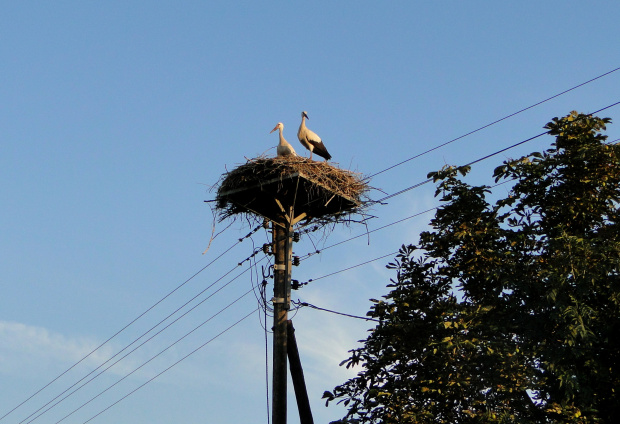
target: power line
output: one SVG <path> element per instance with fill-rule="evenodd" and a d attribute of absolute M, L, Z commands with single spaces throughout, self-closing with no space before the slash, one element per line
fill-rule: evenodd
<path fill-rule="evenodd" d="M 221 287 L 180 316 L 166 326 L 148 339 L 116 361 L 91 379 L 32 419 L 27 424 L 31 423 L 78 391 L 125 358 L 171 326 L 185 316 L 237 279 L 266 258 L 264 257 L 234 277 Z M 247 261 L 252 259 L 258 252 L 262 251 L 262 248 L 254 250 L 252 254 L 243 260 L 221 277 L 187 302 L 165 318 L 149 330 L 143 334 L 123 349 L 87 375 L 57 396 L 19 423 L 23 423 L 69 390 L 74 387 L 98 369 L 100 368 L 143 337 L 158 326 L 214 285 L 228 275 L 238 267 Z M 225 308 L 184 336 L 132 372 L 136 371 L 177 343 L 214 317 L 250 292 L 254 290 L 254 286 L 226 308 Z M 113 385 L 109 387 L 104 392 L 110 389 L 132 373 L 130 373 Z M 104 393 L 103 392 L 96 396 L 97 397 Z M 79 409 L 86 405 L 85 404 L 78 408 Z M 250 233 L 247 237 L 254 233 Z"/>
<path fill-rule="evenodd" d="M 202 268 L 155 303 L 118 331 L 71 366 L 16 406 L 6 413 L 0 418 L 0 422 L 2 420 L 19 408 L 66 374 L 93 354 L 136 322 L 186 284 L 230 251 L 238 244 L 253 234 L 262 227 L 258 226 L 247 235 L 241 238 L 234 244 Z"/>
<path fill-rule="evenodd" d="M 410 219 L 431 211 L 438 208 L 434 207 L 402 219 L 366 232 L 323 248 L 307 254 L 299 260 L 304 260 L 313 255 L 319 254 L 323 251 L 358 238 Z M 525 143 L 549 133 L 547 131 L 516 143 L 470 162 L 463 166 L 470 166 Z M 382 198 L 376 201 L 371 201 L 374 203 L 384 204 L 383 202 L 388 199 L 392 198 L 419 187 L 434 180 L 430 178 L 425 180 Z M 600 112 L 620 104 L 620 101 L 619 101 L 597 110 L 587 115 L 593 115 Z"/>
<path fill-rule="evenodd" d="M 475 160 L 463 166 L 470 166 L 477 163 L 497 155 L 518 146 L 526 143 L 549 133 L 549 130 L 521 141 Z M 384 197 L 374 202 L 375 203 L 383 203 L 384 201 L 402 194 L 406 192 L 419 187 L 427 183 L 428 183 L 434 180 L 431 178 L 406 188 L 397 192 Z M 609 105 L 587 115 L 592 115 L 600 112 L 620 104 L 620 101 Z"/>
<path fill-rule="evenodd" d="M 254 257 L 254 263 L 250 265 L 254 272 L 250 274 L 252 288 L 257 301 L 259 310 L 264 316 L 264 322 L 260 312 L 258 316 L 260 324 L 264 332 L 264 340 L 265 344 L 264 348 L 265 370 L 265 383 L 267 422 L 269 424 L 270 422 L 270 410 L 269 387 L 269 367 L 267 317 L 267 303 L 266 294 L 267 278 L 269 278 L 269 272 L 265 276 L 265 269 L 261 268 L 263 280 L 260 280 L 258 273 L 258 263 Z M 271 266 L 271 259 L 265 250 L 266 256 L 261 259 L 261 261 L 267 257 L 269 263 L 267 269 Z M 251 239 L 254 251 L 257 251 L 253 238 Z M 256 277 L 256 284 L 254 281 L 254 277 Z M 265 229 L 267 234 L 268 234 L 266 227 Z M 259 250 L 263 250 L 262 246 Z"/>
<path fill-rule="evenodd" d="M 375 261 L 385 258 L 389 256 L 393 256 L 399 252 L 397 251 L 366 261 L 350 267 L 321 276 L 313 279 L 308 279 L 307 283 L 313 282 L 339 273 L 344 272 Z"/>
<path fill-rule="evenodd" d="M 358 316 L 340 312 L 335 311 L 323 308 L 310 304 L 306 302 L 302 302 L 298 301 L 299 302 L 292 302 L 298 305 L 298 307 L 302 307 L 304 306 L 323 311 L 328 312 L 339 315 L 363 320 L 368 321 L 380 322 L 381 321 L 373 318 L 371 318 Z"/>
<path fill-rule="evenodd" d="M 254 256 L 257 252 L 256 250 L 252 255 L 240 262 L 234 267 L 191 299 L 177 309 L 141 335 L 89 373 L 63 391 L 24 419 L 19 424 L 23 423 L 37 413 L 57 399 L 111 361 L 131 346 L 156 328 L 216 284 L 245 262 Z M 237 279 L 247 271 L 247 269 L 230 280 L 221 287 L 180 316 L 136 347 L 83 384 L 30 421 L 30 423 L 59 404 L 97 378 L 118 363 L 174 324 Z"/>
<path fill-rule="evenodd" d="M 542 136 L 549 133 L 548 132 L 544 132 L 537 135 L 516 143 L 503 149 L 499 150 L 495 152 L 473 161 L 463 166 L 470 166 L 474 164 L 482 161 L 518 146 Z M 406 188 L 377 200 L 376 203 L 383 203 L 384 201 L 397 196 L 428 183 L 433 181 L 433 177 L 423 181 L 412 186 Z"/>
<path fill-rule="evenodd" d="M 28 424 L 32 422 L 55 407 L 103 374 L 108 370 L 160 334 L 208 300 L 252 268 L 250 267 L 234 277 L 221 287 L 202 300 L 157 332 L 140 344 L 80 386 L 28 422 Z M 116 357 L 182 309 L 228 275 L 238 267 L 255 255 L 257 250 L 252 255 L 240 262 L 234 267 L 183 305 L 170 314 L 137 338 L 103 363 L 59 394 L 21 421 L 19 424 L 23 423 L 76 386 Z M 263 257 L 259 262 L 264 259 Z"/>
<path fill-rule="evenodd" d="M 560 96 L 576 89 L 620 70 L 620 67 L 614 69 L 589 80 L 536 103 L 483 126 L 458 137 L 441 144 L 423 152 L 415 155 L 398 163 L 373 174 L 372 174 L 366 178 L 369 179 L 401 165 L 431 152 L 454 142 L 480 131 L 519 114 L 535 107 Z"/>
<path fill-rule="evenodd" d="M 312 279 L 310 279 L 300 285 L 305 285 L 311 282 L 331 276 L 339 273 L 344 272 L 389 256 L 393 256 L 399 252 L 393 252 L 337 271 Z M 307 306 L 311 308 L 328 312 L 349 317 L 371 321 L 380 322 L 380 320 L 348 314 L 315 306 L 306 302 L 302 302 L 298 300 L 297 302 L 293 302 L 298 307 Z M 404 221 L 411 218 L 433 210 L 439 209 L 439 206 L 402 219 L 372 231 L 376 231 Z M 488 187 L 489 188 L 494 188 L 518 179 L 513 177 L 512 179 L 506 180 Z M 348 239 L 327 247 L 330 248 L 340 244 L 342 244 L 362 236 L 366 234 L 361 234 L 352 238 Z M 311 254 L 317 253 L 321 253 L 318 251 Z M 615 140 L 610 143 L 616 142 Z"/>
<path fill-rule="evenodd" d="M 406 217 L 369 231 L 339 242 L 328 246 L 322 249 L 324 250 L 343 244 L 366 235 L 389 227 L 408 220 L 422 215 L 429 212 L 439 209 L 440 206 L 436 206 L 434 207 L 412 215 Z M 494 188 L 508 183 L 516 180 L 516 178 L 512 178 L 493 185 L 487 188 Z M 318 254 L 322 252 L 322 250 L 317 250 L 306 255 L 300 260 L 304 260 L 313 255 Z M 360 264 L 356 266 L 363 265 L 364 264 Z M 375 259 L 381 259 L 380 257 Z M 323 276 L 322 278 L 327 276 Z"/>
<path fill-rule="evenodd" d="M 195 353 L 237 325 L 250 316 L 255 312 L 260 309 L 256 308 L 249 313 L 203 344 L 176 362 L 153 377 L 135 389 L 125 395 L 118 400 L 107 407 L 83 423 L 81 424 L 86 424 L 105 412 L 119 403 L 139 390 L 175 366 Z"/>
<path fill-rule="evenodd" d="M 306 280 L 308 281 L 299 285 L 305 285 L 311 282 L 321 279 L 343 272 L 350 270 L 386 257 L 395 255 L 399 251 L 396 251 L 349 267 L 312 279 Z M 370 232 L 375 232 L 405 221 L 414 217 L 416 217 L 428 212 L 439 209 L 440 205 L 418 213 L 410 216 L 409 216 L 373 230 Z M 362 236 L 367 235 L 367 233 L 363 233 L 358 235 L 326 247 L 323 250 L 351 241 Z M 488 187 L 491 189 L 508 183 L 516 180 L 516 178 L 512 178 L 493 185 Z M 303 260 L 315 254 L 321 253 L 321 251 L 316 251 L 308 254 L 301 260 Z"/>
<path fill-rule="evenodd" d="M 61 403 L 68 398 L 103 374 L 108 370 L 153 339 L 167 329 L 187 315 L 237 279 L 251 268 L 248 268 L 240 273 L 214 292 L 171 322 L 159 331 L 140 344 L 80 386 L 41 413 L 26 424 L 29 424 Z M 75 386 L 113 359 L 130 346 L 167 319 L 182 308 L 182 307 L 170 315 L 130 344 L 84 377 L 34 412 L 24 419 L 19 424 L 23 423 Z M 224 275 L 228 275 L 234 268 Z M 184 306 L 187 305 L 188 301 Z"/>
<path fill-rule="evenodd" d="M 350 238 L 341 241 L 325 247 L 319 250 L 306 254 L 304 257 L 300 258 L 300 261 L 305 259 L 316 254 L 319 254 L 323 251 L 337 246 L 370 234 L 384 229 L 397 224 L 419 216 L 437 209 L 437 207 L 434 207 L 417 213 L 393 222 Z"/>
<path fill-rule="evenodd" d="M 268 328 L 264 327 L 265 351 L 265 378 L 266 396 L 266 400 L 267 424 L 270 424 L 270 408 L 269 387 L 269 367 L 268 358 L 269 360 L 268 351 L 268 334 L 267 329 Z M 267 318 L 266 319 L 267 313 L 266 315 L 266 309 L 264 310 L 265 322 Z"/>
<path fill-rule="evenodd" d="M 438 207 L 434 207 L 418 213 L 417 213 L 393 222 L 342 241 L 333 244 L 310 253 L 299 259 L 304 260 L 313 255 L 318 254 L 327 249 L 340 245 L 369 234 L 378 231 L 432 211 L 438 209 Z M 469 166 L 487 159 L 508 150 L 549 133 L 547 131 L 526 139 L 470 162 L 463 166 Z M 419 187 L 429 182 L 433 181 L 433 179 L 428 179 L 414 185 L 387 196 L 375 202 L 380 203 L 390 198 L 395 197 L 406 192 Z M 313 279 L 307 280 L 310 282 L 330 276 L 365 264 L 395 254 L 393 253 L 341 270 Z M 620 101 L 588 114 L 592 115 L 620 104 Z M 512 179 L 490 186 L 490 189 L 514 180 Z"/>
<path fill-rule="evenodd" d="M 139 366 L 130 372 L 87 401 L 55 423 L 58 424 L 75 413 L 94 400 L 105 393 L 130 376 L 155 359 L 174 346 L 194 332 L 206 324 L 250 293 L 253 289 L 250 289 L 216 313 L 168 346 Z M 166 369 L 139 387 L 140 388 L 147 384 L 198 350 L 237 324 L 234 324 L 207 342 Z M 257 310 L 258 308 L 239 321 L 237 323 L 246 318 Z M 40 415 L 28 422 L 28 424 L 37 419 Z"/>

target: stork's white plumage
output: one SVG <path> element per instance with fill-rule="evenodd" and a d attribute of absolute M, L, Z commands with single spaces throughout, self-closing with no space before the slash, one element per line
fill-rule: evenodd
<path fill-rule="evenodd" d="M 284 126 L 280 121 L 270 133 L 272 133 L 279 129 L 279 143 L 277 147 L 277 156 L 297 156 L 295 151 L 291 144 L 286 141 L 283 136 L 283 130 Z"/>
<path fill-rule="evenodd" d="M 315 133 L 307 128 L 305 124 L 305 119 L 309 119 L 306 112 L 304 110 L 301 114 L 302 121 L 299 128 L 298 133 L 298 138 L 300 142 L 304 147 L 310 151 L 310 159 L 312 159 L 313 152 L 327 160 L 331 159 L 331 156 L 324 145 L 320 137 Z"/>

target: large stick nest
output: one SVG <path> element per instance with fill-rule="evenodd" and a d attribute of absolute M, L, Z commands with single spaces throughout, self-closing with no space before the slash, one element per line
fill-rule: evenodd
<path fill-rule="evenodd" d="M 252 212 L 240 205 L 238 201 L 234 200 L 230 193 L 248 188 L 258 187 L 262 190 L 263 185 L 268 183 L 272 184 L 276 181 L 279 190 L 286 190 L 285 183 L 290 180 L 290 175 L 301 175 L 305 181 L 304 189 L 307 195 L 314 199 L 322 196 L 326 198 L 321 200 L 329 202 L 328 197 L 338 196 L 342 199 L 346 199 L 346 206 L 339 210 L 324 211 L 320 217 L 313 209 L 314 214 L 308 218 L 319 218 L 325 222 L 335 222 L 341 220 L 343 216 L 362 213 L 368 202 L 367 192 L 371 189 L 360 174 L 338 168 L 329 163 L 321 161 L 315 161 L 302 157 L 278 157 L 270 158 L 260 157 L 251 160 L 222 175 L 218 185 L 216 199 L 216 207 L 222 220 L 237 214 Z"/>

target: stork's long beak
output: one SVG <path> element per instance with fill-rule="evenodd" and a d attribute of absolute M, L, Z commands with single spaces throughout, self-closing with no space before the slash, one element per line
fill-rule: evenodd
<path fill-rule="evenodd" d="M 309 118 L 307 114 L 305 113 L 303 114 L 305 118 L 309 120 Z"/>
<path fill-rule="evenodd" d="M 278 129 L 278 128 L 277 124 L 276 127 L 272 130 L 269 132 L 272 133 Z"/>

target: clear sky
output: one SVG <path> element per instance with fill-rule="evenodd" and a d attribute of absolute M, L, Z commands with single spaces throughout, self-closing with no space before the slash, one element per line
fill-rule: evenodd
<path fill-rule="evenodd" d="M 5 1 L 0 6 L 0 150 L 0 417 L 11 411 L 228 249 L 235 247 L 82 362 L 5 417 L 0 423 L 85 423 L 150 423 L 266 423 L 267 419 L 265 330 L 257 312 L 125 399 L 118 401 L 254 310 L 258 302 L 250 290 L 257 281 L 256 272 L 247 272 L 83 388 L 99 371 L 74 384 L 211 284 L 216 284 L 189 305 L 194 305 L 249 267 L 236 265 L 269 239 L 263 230 L 238 243 L 253 228 L 242 221 L 218 223 L 216 231 L 224 230 L 205 255 L 213 220 L 207 202 L 215 196 L 209 189 L 223 173 L 259 154 L 275 155 L 278 134 L 268 134 L 278 121 L 285 123 L 284 135 L 300 153 L 306 153 L 295 137 L 302 109 L 309 113 L 308 126 L 323 138 L 335 165 L 369 175 L 620 67 L 619 1 L 486 1 L 284 2 L 112 1 Z M 390 257 L 322 279 L 316 278 L 394 252 L 404 243 L 413 243 L 432 215 L 428 213 L 332 248 L 325 247 L 367 231 L 360 224 L 307 235 L 295 247 L 296 256 L 323 249 L 292 271 L 299 281 L 316 280 L 293 294 L 293 299 L 348 314 L 364 315 L 371 305 L 368 299 L 384 296 L 393 273 L 384 268 Z M 545 122 L 574 110 L 589 113 L 620 101 L 620 70 L 371 179 L 374 200 L 425 180 L 426 174 L 448 164 L 463 164 L 543 132 Z M 341 418 L 342 407 L 325 407 L 320 395 L 356 372 L 337 366 L 372 326 L 369 322 L 302 307 L 293 317 L 316 423 Z M 430 183 L 373 208 L 369 231 L 436 206 Z M 503 160 L 547 148 L 552 138 L 542 137 L 477 165 L 469 182 L 492 184 L 490 171 Z M 131 372 L 249 290 L 247 295 L 143 367 Z M 289 422 L 297 422 L 294 395 L 290 392 Z M 600 113 L 617 121 L 620 105 Z M 611 140 L 620 137 L 618 123 L 607 128 Z M 134 349 L 145 337 L 114 359 Z"/>

